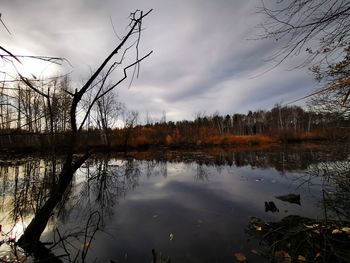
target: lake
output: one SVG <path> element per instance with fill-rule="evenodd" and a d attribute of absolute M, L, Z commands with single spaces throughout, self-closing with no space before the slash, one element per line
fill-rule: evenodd
<path fill-rule="evenodd" d="M 313 145 L 309 144 L 261 149 L 214 149 L 186 151 L 157 151 L 137 153 L 104 155 L 94 155 L 80 167 L 64 195 L 64 201 L 58 204 L 41 238 L 55 255 L 65 262 L 74 261 L 77 255 L 77 261 L 96 262 L 152 262 L 152 249 L 160 262 L 165 262 L 169 258 L 174 262 L 237 262 L 246 260 L 250 262 L 269 262 L 262 255 L 258 239 L 249 233 L 248 227 L 253 217 L 268 222 L 278 222 L 290 214 L 315 219 L 323 219 L 326 213 L 324 202 L 325 192 L 332 193 L 337 186 L 334 181 L 321 174 L 324 165 L 349 163 L 348 147 L 336 145 Z M 63 158 L 36 156 L 4 157 L 0 163 L 1 203 L 0 223 L 2 227 L 1 240 L 18 239 L 35 214 L 48 198 L 53 184 L 57 183 L 57 177 L 62 165 Z M 25 259 L 20 249 L 15 250 L 12 242 L 6 242 L 0 246 L 1 259 L 15 259 Z M 277 197 L 286 196 L 300 196 L 300 203 L 283 200 Z M 271 201 L 276 209 L 270 209 Z"/>

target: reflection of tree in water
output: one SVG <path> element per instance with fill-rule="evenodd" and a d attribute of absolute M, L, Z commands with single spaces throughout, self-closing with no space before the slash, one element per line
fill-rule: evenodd
<path fill-rule="evenodd" d="M 267 152 L 264 151 L 260 152 L 243 152 L 235 153 L 234 160 L 237 167 L 249 165 L 254 167 L 263 168 L 270 168 L 272 167 L 281 172 L 297 170 L 303 170 L 318 159 L 317 153 L 311 151 L 301 152 L 286 151 L 276 152 Z"/>
<path fill-rule="evenodd" d="M 133 189 L 137 187 L 138 186 L 138 182 L 141 175 L 141 167 L 140 167 L 138 162 L 133 159 L 128 159 L 130 160 L 127 160 L 123 168 L 123 171 L 125 175 L 125 184 L 127 187 L 127 189 Z"/>
<path fill-rule="evenodd" d="M 311 165 L 324 161 L 328 162 L 331 161 L 343 160 L 347 158 L 347 154 L 346 148 L 342 145 L 325 148 L 327 149 L 316 149 L 304 147 L 299 148 L 297 147 L 286 147 L 278 150 L 274 150 L 237 152 L 223 155 L 230 156 L 226 158 L 226 164 L 230 164 L 232 158 L 237 167 L 246 166 L 251 166 L 261 168 L 274 168 L 279 171 L 282 172 L 305 170 Z M 338 154 L 333 154 L 336 150 Z"/>
<path fill-rule="evenodd" d="M 56 179 L 56 174 L 61 168 L 61 161 L 54 158 L 42 159 L 31 159 L 19 160 L 14 163 L 5 163 L 1 165 L 0 171 L 1 177 L 3 180 L 2 211 L 9 211 L 9 213 L 2 218 L 2 223 L 7 232 L 2 232 L 3 241 L 8 241 L 11 246 L 22 234 L 27 225 L 28 220 L 34 215 L 38 213 L 50 196 Z M 10 260 L 14 260 L 18 255 L 16 246 L 12 250 L 13 254 Z M 44 249 L 46 254 L 49 255 L 49 251 Z"/>
<path fill-rule="evenodd" d="M 208 181 L 209 174 L 207 165 L 204 164 L 199 162 L 200 163 L 197 163 L 196 171 L 195 176 L 195 180 L 198 181 Z"/>
<path fill-rule="evenodd" d="M 132 159 L 124 161 L 114 165 L 113 160 L 106 158 L 103 159 L 97 159 L 91 164 L 87 164 L 85 168 L 84 167 L 87 179 L 83 184 L 84 184 L 80 193 L 82 201 L 87 200 L 89 202 L 78 202 L 86 208 L 81 207 L 77 210 L 83 210 L 88 211 L 95 210 L 99 211 L 102 217 L 102 224 L 104 221 L 105 215 L 110 216 L 112 215 L 114 206 L 117 204 L 119 199 L 125 196 L 127 190 L 132 189 L 138 186 L 138 181 L 141 174 L 140 168 L 138 163 Z"/>
<path fill-rule="evenodd" d="M 142 162 L 142 167 L 140 166 L 141 171 L 145 174 L 147 178 L 150 178 L 152 176 L 161 176 L 165 178 L 168 176 L 168 161 L 163 160 L 152 159 L 154 160 L 149 160 Z"/>
<path fill-rule="evenodd" d="M 78 188 L 78 192 L 72 191 L 69 201 L 66 202 L 63 208 L 64 212 L 59 215 L 61 222 L 63 213 L 68 223 L 70 218 L 73 222 L 72 230 L 66 231 L 65 242 L 70 242 L 80 235 L 80 241 L 85 240 L 85 236 L 91 237 L 96 231 L 104 226 L 106 222 L 113 214 L 115 205 L 117 205 L 120 198 L 124 197 L 128 190 L 132 190 L 138 186 L 139 179 L 141 175 L 141 164 L 133 159 L 119 161 L 105 157 L 88 160 L 80 170 L 80 176 L 85 177 Z M 80 222 L 88 221 L 89 231 L 87 232 L 82 229 L 76 229 L 76 219 Z M 78 252 L 75 250 L 69 252 L 73 255 Z M 90 217 L 95 214 L 94 218 Z M 96 212 L 98 216 L 96 219 Z M 94 224 L 89 225 L 90 222 Z"/>
<path fill-rule="evenodd" d="M 154 175 L 154 171 L 158 165 L 159 162 L 156 160 L 149 160 L 145 162 L 146 164 L 145 172 L 148 179 L 149 178 L 150 178 L 153 173 Z"/>
<path fill-rule="evenodd" d="M 95 233 L 97 229 L 104 225 L 112 214 L 119 200 L 126 195 L 128 191 L 137 187 L 141 176 L 160 176 L 167 177 L 168 167 L 170 161 L 165 158 L 161 160 L 138 161 L 131 158 L 119 160 L 99 156 L 88 160 L 79 170 L 77 174 L 64 192 L 65 196 L 54 211 L 55 217 L 51 217 L 51 228 L 54 235 L 54 243 L 50 248 L 55 249 L 55 255 L 64 254 L 66 258 L 73 260 L 79 249 L 67 248 L 68 244 L 82 244 Z M 329 203 L 326 208 L 328 212 L 337 203 L 338 214 L 349 214 L 346 209 L 349 203 L 349 195 L 345 194 L 349 187 L 348 177 L 349 165 L 345 166 L 343 162 L 336 161 L 344 159 L 344 153 L 340 152 L 340 156 L 309 150 L 305 150 L 300 153 L 285 150 L 276 152 L 260 151 L 237 153 L 222 153 L 214 155 L 208 155 L 204 154 L 185 163 L 195 168 L 195 180 L 207 181 L 213 168 L 220 173 L 225 166 L 235 163 L 240 166 L 247 165 L 263 168 L 279 166 L 281 171 L 291 169 L 300 169 L 306 165 L 310 170 L 309 176 L 318 178 L 322 175 L 327 174 L 336 190 L 331 191 L 325 188 L 325 198 Z M 58 175 L 62 167 L 62 161 L 51 159 L 42 160 L 31 159 L 14 164 L 1 165 L 0 170 L 3 187 L 6 198 L 3 197 L 3 210 L 12 211 L 11 217 L 12 223 L 16 220 L 36 214 L 48 199 L 55 183 L 59 180 Z M 333 166 L 323 167 L 322 161 L 333 161 Z M 80 223 L 78 228 L 72 227 L 72 221 Z M 84 254 L 88 252 L 79 251 L 79 258 Z M 182 156 L 178 152 L 176 156 Z M 314 169 L 314 175 L 310 169 Z M 343 165 L 343 170 L 339 169 Z"/>
<path fill-rule="evenodd" d="M 167 162 L 165 161 L 161 161 L 160 163 L 159 161 L 159 166 L 161 175 L 165 178 L 168 176 Z"/>
<path fill-rule="evenodd" d="M 323 162 L 309 166 L 309 168 L 303 176 L 298 178 L 300 182 L 299 186 L 303 184 L 310 184 L 308 185 L 320 184 L 323 197 L 321 201 L 324 211 L 323 218 L 307 218 L 296 215 L 290 215 L 277 222 L 265 222 L 261 219 L 253 218 L 247 227 L 248 233 L 256 237 L 261 240 L 261 246 L 258 253 L 267 257 L 272 261 L 291 262 L 350 262 L 350 254 L 349 250 L 350 244 L 350 159 L 348 158 L 342 161 Z M 337 160 L 338 153 L 334 151 L 332 160 Z"/>
<path fill-rule="evenodd" d="M 35 213 L 41 207 L 48 197 L 52 188 L 57 173 L 61 168 L 61 164 L 60 160 L 44 159 L 45 160 L 34 159 L 21 161 L 14 164 L 10 163 L 6 165 L 2 165 L 0 168 L 0 178 L 2 178 L 3 184 L 3 200 L 2 204 L 3 204 L 2 210 L 4 210 L 5 206 L 12 207 L 11 217 L 14 222 L 19 219 Z"/>
<path fill-rule="evenodd" d="M 327 217 L 334 217 L 340 220 L 350 221 L 350 159 L 347 160 L 327 163 L 323 163 L 316 165 L 309 169 L 308 173 L 309 177 L 308 180 L 312 180 L 312 178 L 317 176 L 322 177 L 324 181 L 323 198 L 323 205 L 327 213 Z"/>
<path fill-rule="evenodd" d="M 85 219 L 94 211 L 98 211 L 101 216 L 101 223 L 103 223 L 106 216 L 111 216 L 119 199 L 125 196 L 128 190 L 135 189 L 139 184 L 139 180 L 142 174 L 149 176 L 159 176 L 167 177 L 167 162 L 154 160 L 145 162 L 139 162 L 134 159 L 130 159 L 119 161 L 106 157 L 89 159 L 80 169 L 76 180 L 84 179 L 80 182 L 75 182 L 67 188 L 64 194 L 66 196 L 58 205 L 55 213 L 62 223 L 68 223 L 71 218 L 75 218 Z M 32 159 L 22 161 L 17 164 L 10 163 L 6 166 L 0 166 L 0 175 L 2 179 L 3 191 L 6 194 L 2 196 L 2 211 L 11 211 L 11 218 L 8 219 L 15 223 L 18 219 L 31 216 L 37 212 L 47 200 L 50 195 L 53 183 L 52 174 L 59 174 L 59 171 L 62 167 L 60 160 L 56 160 L 54 166 L 51 160 Z M 55 167 L 55 173 L 52 172 Z"/>
<path fill-rule="evenodd" d="M 141 175 L 140 163 L 133 160 L 116 161 L 105 156 L 89 159 L 81 168 L 76 176 L 76 181 L 69 190 L 64 202 L 58 206 L 57 218 L 61 224 L 74 224 L 77 220 L 82 221 L 86 220 L 93 212 L 99 212 L 100 220 L 101 225 L 105 225 L 107 219 L 111 217 L 115 211 L 114 207 L 118 204 L 119 200 L 125 196 L 128 190 L 133 189 L 138 186 L 138 181 Z"/>
<path fill-rule="evenodd" d="M 112 215 L 113 209 L 121 197 L 125 196 L 126 192 L 137 187 L 142 168 L 140 162 L 130 159 L 119 162 L 108 158 L 88 160 L 78 174 L 75 180 L 79 181 L 79 176 L 84 177 L 82 182 L 74 182 L 64 192 L 65 197 L 57 206 L 54 212 L 55 216 L 51 220 L 50 228 L 52 232 L 53 243 L 48 249 L 41 243 L 36 244 L 37 253 L 45 254 L 53 262 L 61 262 L 52 253 L 53 249 L 58 249 L 56 254 L 62 254 L 69 262 L 74 261 L 74 256 L 79 256 L 79 261 L 84 261 L 93 235 L 104 223 L 105 218 Z M 24 219 L 36 214 L 49 198 L 52 190 L 52 180 L 51 175 L 59 173 L 58 169 L 61 168 L 60 161 L 56 161 L 53 166 L 52 161 L 35 159 L 28 161 L 24 161 L 17 165 L 2 166 L 0 170 L 3 180 L 3 187 L 4 193 L 2 210 L 11 211 L 8 223 L 15 225 L 19 221 L 24 223 Z M 79 244 L 85 244 L 81 250 Z M 58 170 L 53 174 L 53 169 Z M 161 173 L 166 170 L 160 169 Z"/>
<path fill-rule="evenodd" d="M 135 152 L 129 155 L 139 160 L 162 160 L 170 162 L 195 163 L 219 166 L 227 165 L 231 166 L 234 165 L 238 167 L 249 166 L 260 168 L 274 168 L 281 172 L 306 170 L 310 165 L 322 162 L 339 161 L 346 159 L 348 155 L 348 151 L 346 145 L 342 144 L 322 145 L 300 145 L 288 145 L 281 147 L 265 149 L 244 149 L 237 151 L 237 149 L 219 149 L 200 151 L 172 151 L 164 153 L 165 152 Z M 338 152 L 335 156 L 334 152 Z"/>

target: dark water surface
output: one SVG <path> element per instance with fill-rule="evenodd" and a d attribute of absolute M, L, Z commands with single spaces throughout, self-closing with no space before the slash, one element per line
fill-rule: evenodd
<path fill-rule="evenodd" d="M 260 242 L 245 232 L 252 217 L 257 217 L 267 221 L 278 221 L 289 215 L 299 215 L 316 219 L 324 217 L 324 210 L 322 205 L 323 189 L 330 189 L 334 186 L 322 176 L 317 176 L 311 172 L 324 163 L 347 161 L 348 155 L 346 151 L 328 147 L 299 146 L 255 151 L 234 152 L 230 151 L 200 152 L 167 152 L 132 154 L 128 157 L 118 157 L 94 156 L 80 168 L 76 174 L 71 186 L 65 194 L 65 202 L 59 205 L 42 236 L 42 241 L 58 243 L 52 249 L 56 256 L 69 253 L 71 262 L 79 252 L 77 261 L 82 261 L 81 253 L 89 246 L 86 257 L 86 262 L 152 262 L 152 249 L 165 258 L 170 258 L 172 262 L 237 262 L 237 253 L 243 254 L 249 262 L 262 262 L 267 261 L 256 253 Z M 55 183 L 51 172 L 60 170 L 60 160 L 33 157 L 1 162 L 0 171 L 1 181 L 0 224 L 3 226 L 1 240 L 21 235 L 21 228 L 26 226 L 50 193 L 50 186 Z M 291 194 L 299 194 L 301 205 L 279 200 L 276 196 Z M 4 243 L 0 248 L 2 260 L 9 255 L 10 246 Z M 279 212 L 265 211 L 265 202 L 274 202 Z M 60 258 L 64 261 L 69 262 L 67 255 Z M 96 230 L 90 245 L 89 237 Z M 65 242 L 57 242 L 61 237 Z"/>

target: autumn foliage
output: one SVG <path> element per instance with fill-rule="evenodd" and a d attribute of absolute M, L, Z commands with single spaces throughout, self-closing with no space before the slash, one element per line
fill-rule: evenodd
<path fill-rule="evenodd" d="M 166 121 L 143 125 L 128 125 L 123 128 L 107 129 L 91 128 L 87 130 L 82 130 L 77 140 L 77 148 L 82 151 L 89 149 L 101 150 L 126 151 L 138 149 L 146 149 L 152 147 L 183 148 L 226 147 L 259 146 L 265 146 L 280 143 L 293 143 L 314 140 L 345 139 L 349 136 L 350 124 L 348 118 L 336 118 L 332 115 L 320 114 L 313 112 L 307 112 L 298 107 L 283 107 L 277 106 L 269 111 L 248 112 L 248 114 L 238 114 L 222 116 L 216 115 L 198 117 L 192 121 L 165 122 Z M 0 132 L 7 136 L 0 136 L 0 144 L 3 149 L 25 150 L 34 151 L 50 149 L 50 144 L 53 140 L 48 140 L 49 133 L 32 133 L 22 130 L 21 132 L 3 129 Z M 69 147 L 68 142 L 67 132 L 58 132 L 54 137 L 55 149 L 59 150 L 65 147 Z"/>

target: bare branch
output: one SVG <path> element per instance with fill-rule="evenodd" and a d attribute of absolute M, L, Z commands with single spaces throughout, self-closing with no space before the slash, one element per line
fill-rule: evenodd
<path fill-rule="evenodd" d="M 11 33 L 7 26 L 6 25 L 3 21 L 2 19 L 2 15 L 0 12 L 0 21 L 8 33 L 11 35 Z"/>
<path fill-rule="evenodd" d="M 13 58 L 18 62 L 21 64 L 23 63 L 16 57 L 16 56 L 6 49 L 4 47 L 0 46 L 0 49 L 4 51 L 4 52 L 8 54 L 8 56 L 9 56 Z M 0 55 L 1 58 L 6 58 L 7 56 L 5 55 Z"/>

